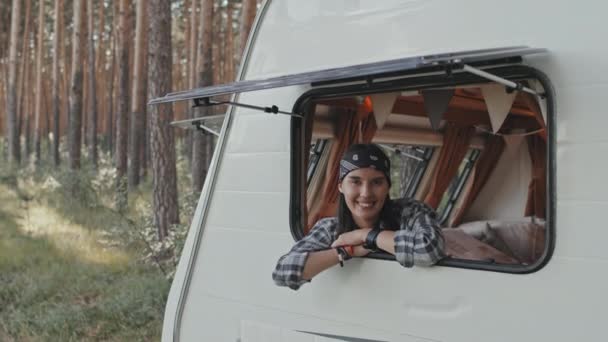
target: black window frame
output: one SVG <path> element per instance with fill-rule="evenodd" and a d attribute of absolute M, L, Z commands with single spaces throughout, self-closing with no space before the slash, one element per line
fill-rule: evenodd
<path fill-rule="evenodd" d="M 481 261 L 458 259 L 449 257 L 440 261 L 436 266 L 441 266 L 517 274 L 529 274 L 540 270 L 549 262 L 555 248 L 556 232 L 556 147 L 555 94 L 552 84 L 548 76 L 538 69 L 524 65 L 508 65 L 483 69 L 487 72 L 512 81 L 522 81 L 533 79 L 538 80 L 545 90 L 543 95 L 547 103 L 546 123 L 547 135 L 547 161 L 546 174 L 547 184 L 545 230 L 545 247 L 541 256 L 537 261 L 529 265 L 515 264 L 497 264 L 490 261 Z M 396 91 L 419 90 L 440 87 L 492 83 L 486 79 L 467 73 L 455 73 L 447 72 L 438 74 L 416 74 L 401 78 L 387 80 L 344 85 L 327 82 L 312 84 L 313 88 L 302 94 L 294 103 L 293 112 L 302 113 L 306 116 L 313 115 L 314 101 L 322 99 Z M 304 237 L 302 223 L 302 206 L 306 199 L 306 191 L 302 191 L 304 187 L 307 168 L 302 165 L 304 161 L 302 147 L 304 139 L 303 131 L 305 119 L 291 118 L 291 183 L 289 212 L 291 233 L 296 242 Z M 389 260 L 395 260 L 394 256 L 387 253 L 371 253 L 370 258 Z"/>

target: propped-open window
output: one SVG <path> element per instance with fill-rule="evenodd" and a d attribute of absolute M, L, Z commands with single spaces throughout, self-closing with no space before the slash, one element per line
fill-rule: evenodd
<path fill-rule="evenodd" d="M 297 238 L 303 236 L 319 218 L 337 215 L 337 158 L 351 143 L 372 142 L 379 144 L 391 159 L 393 167 L 391 197 L 413 197 L 437 209 L 450 257 L 443 261 L 444 265 L 519 273 L 532 272 L 548 261 L 553 243 L 553 206 L 552 133 L 547 117 L 551 115 L 551 95 L 547 79 L 534 69 L 521 66 L 508 66 L 489 70 L 502 79 L 519 84 L 519 90 L 481 77 L 466 75 L 413 76 L 402 82 L 379 82 L 369 87 L 351 85 L 313 89 L 301 98 L 294 110 L 307 109 L 304 120 L 293 120 L 294 165 L 292 203 L 292 231 Z M 318 155 L 310 154 L 305 158 L 299 151 L 308 151 L 307 141 L 323 142 L 324 147 Z M 309 182 L 303 182 L 298 174 L 303 162 L 315 157 L 314 169 L 306 168 Z M 392 259 L 389 254 L 371 256 Z M 535 92 L 521 91 L 523 87 Z"/>
<path fill-rule="evenodd" d="M 325 216 L 334 216 L 337 193 L 337 157 L 353 142 L 370 142 L 381 144 L 391 151 L 402 150 L 413 157 L 421 150 L 410 177 L 401 181 L 399 194 L 414 197 L 436 208 L 443 204 L 442 216 L 449 257 L 443 264 L 462 267 L 524 273 L 537 270 L 548 261 L 553 248 L 555 192 L 554 169 L 554 124 L 552 120 L 552 95 L 548 79 L 537 70 L 517 65 L 527 55 L 545 51 L 540 49 L 518 46 L 412 57 L 269 78 L 260 80 L 248 80 L 176 93 L 152 100 L 150 104 L 189 100 L 196 106 L 232 105 L 292 116 L 292 156 L 291 228 L 295 239 L 301 238 L 315 221 Z M 272 103 L 255 104 L 221 100 L 231 94 L 305 84 L 314 88 L 299 99 L 293 109 L 279 108 Z M 381 258 L 391 258 L 386 255 L 375 255 Z M 462 163 L 468 152 L 469 159 Z"/>

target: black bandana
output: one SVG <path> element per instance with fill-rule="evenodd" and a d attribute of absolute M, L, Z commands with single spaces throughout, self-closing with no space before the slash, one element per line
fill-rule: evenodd
<path fill-rule="evenodd" d="M 339 180 L 342 181 L 347 174 L 357 169 L 364 168 L 373 168 L 383 173 L 387 179 L 389 185 L 391 184 L 390 175 L 390 161 L 384 152 L 375 144 L 358 144 L 350 147 L 343 156 L 340 162 Z"/>

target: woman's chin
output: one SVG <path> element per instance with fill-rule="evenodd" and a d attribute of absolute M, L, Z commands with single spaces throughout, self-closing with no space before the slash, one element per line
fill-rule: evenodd
<path fill-rule="evenodd" d="M 358 208 L 353 214 L 361 220 L 365 221 L 369 221 L 373 220 L 378 217 L 380 211 L 376 208 Z"/>

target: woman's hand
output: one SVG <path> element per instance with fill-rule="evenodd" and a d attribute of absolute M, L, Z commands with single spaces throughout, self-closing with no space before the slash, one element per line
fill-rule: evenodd
<path fill-rule="evenodd" d="M 363 229 L 358 229 L 348 232 L 342 234 L 332 243 L 331 247 L 333 248 L 343 246 L 353 246 L 353 251 L 352 256 L 361 257 L 366 255 L 370 253 L 370 250 L 366 249 L 362 246 L 364 243 L 368 234 L 372 230 L 369 228 L 361 228 Z"/>

